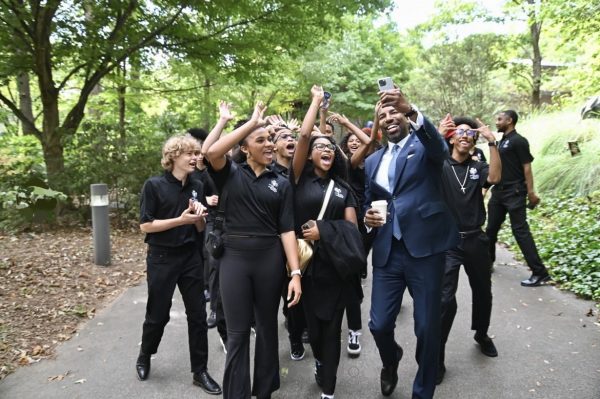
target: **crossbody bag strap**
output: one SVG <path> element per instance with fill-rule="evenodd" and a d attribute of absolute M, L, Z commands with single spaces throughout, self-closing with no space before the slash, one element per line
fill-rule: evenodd
<path fill-rule="evenodd" d="M 214 230 L 223 231 L 223 225 L 225 217 L 225 206 L 227 198 L 228 192 L 225 184 L 222 191 L 221 195 L 219 196 L 218 203 L 217 214 L 215 218 L 214 225 Z"/>
<path fill-rule="evenodd" d="M 331 179 L 330 180 L 324 199 L 321 209 L 317 218 L 317 220 L 321 220 L 323 217 L 326 209 L 329 202 L 334 185 L 334 181 L 335 180 Z"/>

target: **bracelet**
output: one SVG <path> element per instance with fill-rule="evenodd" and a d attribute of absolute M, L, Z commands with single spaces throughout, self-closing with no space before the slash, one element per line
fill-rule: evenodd
<path fill-rule="evenodd" d="M 302 275 L 301 270 L 299 269 L 295 269 L 297 270 L 292 270 L 290 273 L 290 277 L 291 277 L 295 275 L 297 275 L 301 277 Z"/>

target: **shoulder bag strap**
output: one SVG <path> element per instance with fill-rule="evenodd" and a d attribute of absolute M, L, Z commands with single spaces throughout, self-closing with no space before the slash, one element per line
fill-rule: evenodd
<path fill-rule="evenodd" d="M 334 181 L 335 180 L 331 179 L 330 180 L 324 199 L 321 209 L 317 218 L 317 220 L 321 220 L 323 217 L 326 209 L 329 202 L 334 185 Z"/>

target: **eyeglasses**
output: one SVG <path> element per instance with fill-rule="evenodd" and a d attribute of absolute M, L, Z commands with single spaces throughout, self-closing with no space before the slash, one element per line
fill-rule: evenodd
<path fill-rule="evenodd" d="M 332 144 L 316 143 L 318 144 L 314 144 L 312 148 L 322 152 L 323 151 L 327 150 L 326 149 L 333 152 L 334 150 L 335 152 L 335 146 Z"/>
<path fill-rule="evenodd" d="M 277 136 L 276 135 L 275 141 L 280 140 L 278 139 L 287 140 L 291 138 L 295 140 L 297 139 L 297 135 L 296 134 L 288 133 L 283 133 Z"/>
<path fill-rule="evenodd" d="M 458 129 L 454 132 L 456 136 L 460 136 L 467 135 L 467 137 L 471 137 L 473 138 L 477 136 L 478 132 L 477 130 L 471 129 Z"/>

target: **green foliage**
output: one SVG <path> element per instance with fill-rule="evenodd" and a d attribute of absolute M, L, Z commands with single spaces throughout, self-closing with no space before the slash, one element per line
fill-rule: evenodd
<path fill-rule="evenodd" d="M 516 127 L 529 141 L 532 153 L 536 159 L 533 164 L 534 177 L 536 189 L 543 195 L 573 195 L 584 196 L 600 189 L 600 180 L 598 176 L 600 172 L 600 120 L 594 119 L 581 120 L 578 111 L 563 111 L 529 116 Z M 577 141 L 581 153 L 576 156 L 571 156 L 568 146 L 569 141 Z"/>
<path fill-rule="evenodd" d="M 535 238 L 539 253 L 549 270 L 554 280 L 560 284 L 561 288 L 567 289 L 583 297 L 600 301 L 600 240 L 600 192 L 596 192 L 590 195 L 582 197 L 566 196 L 545 196 L 535 211 L 529 213 L 528 218 L 530 226 Z M 499 237 L 513 248 L 518 248 L 509 229 L 506 225 Z"/>
<path fill-rule="evenodd" d="M 464 115 L 486 117 L 493 114 L 499 101 L 496 86 L 492 81 L 493 72 L 503 67 L 501 60 L 502 48 L 505 41 L 502 37 L 490 34 L 472 35 L 460 41 L 438 45 L 422 50 L 417 69 L 412 73 L 410 81 L 405 90 L 432 120 L 440 120 L 448 113 L 455 115 Z"/>

